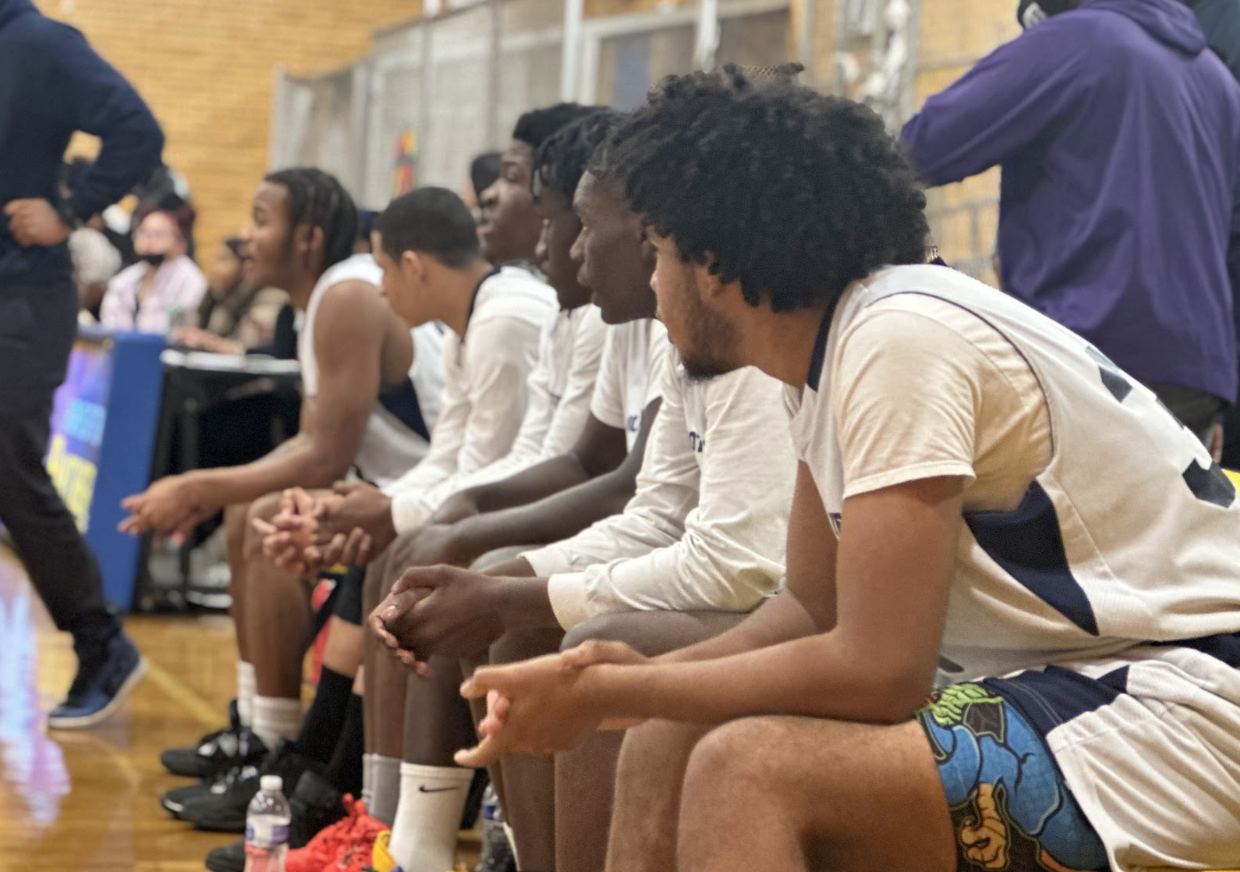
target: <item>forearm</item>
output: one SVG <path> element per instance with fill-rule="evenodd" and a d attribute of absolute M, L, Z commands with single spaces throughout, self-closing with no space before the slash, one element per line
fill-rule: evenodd
<path fill-rule="evenodd" d="M 212 503 L 222 507 L 248 502 L 274 492 L 293 487 L 312 489 L 330 487 L 348 473 L 349 464 L 329 457 L 319 451 L 309 437 L 297 436 L 257 461 L 241 466 L 204 470 L 196 473 Z"/>
<path fill-rule="evenodd" d="M 568 489 L 587 481 L 589 477 L 574 456 L 570 454 L 553 458 L 500 481 L 467 489 L 459 495 L 469 500 L 479 512 L 488 513 L 530 504 Z"/>
<path fill-rule="evenodd" d="M 714 725 L 743 716 L 794 715 L 871 723 L 899 723 L 911 717 L 932 688 L 931 676 L 920 677 L 905 671 L 875 669 L 835 632 L 784 642 L 761 650 L 690 663 L 657 663 L 639 666 L 602 665 L 589 668 L 589 694 L 607 718 L 657 718 Z"/>
<path fill-rule="evenodd" d="M 696 662 L 717 659 L 756 650 L 818 633 L 820 629 L 794 594 L 786 588 L 778 594 L 766 600 L 741 623 L 720 635 L 691 646 L 674 651 L 657 658 L 657 662 L 663 664 Z"/>
<path fill-rule="evenodd" d="M 497 548 L 519 545 L 540 545 L 569 538 L 597 521 L 622 511 L 632 494 L 632 482 L 618 470 L 581 483 L 531 504 L 473 516 L 457 522 L 455 533 L 463 547 L 472 554 L 481 554 Z"/>
<path fill-rule="evenodd" d="M 502 579 L 502 586 L 497 603 L 506 631 L 523 631 L 539 629 L 555 629 L 561 627 L 551 606 L 547 590 L 546 578 L 522 577 L 507 577 Z"/>

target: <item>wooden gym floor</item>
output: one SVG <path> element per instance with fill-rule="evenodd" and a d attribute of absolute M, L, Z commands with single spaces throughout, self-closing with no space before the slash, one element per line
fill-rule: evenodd
<path fill-rule="evenodd" d="M 235 687 L 235 651 L 231 621 L 226 617 L 132 617 L 125 626 L 149 662 L 149 671 L 122 711 L 94 730 L 45 732 L 44 714 L 61 699 L 75 675 L 76 663 L 69 637 L 56 632 L 17 560 L 0 544 L 0 872 L 34 870 L 90 872 L 201 872 L 207 851 L 237 837 L 198 832 L 171 818 L 157 803 L 165 790 L 190 782 L 167 774 L 157 758 L 165 747 L 188 744 L 222 724 Z M 477 841 L 463 834 L 460 859 L 475 861 Z"/>
<path fill-rule="evenodd" d="M 157 757 L 164 747 L 189 744 L 222 724 L 235 682 L 233 631 L 228 618 L 131 618 L 126 626 L 151 665 L 147 675 L 121 712 L 94 730 L 45 732 L 44 713 L 61 700 L 77 668 L 69 637 L 56 632 L 18 562 L 0 546 L 0 872 L 37 869 L 91 872 L 178 872 L 201 869 L 206 852 L 236 837 L 197 832 L 170 818 L 157 802 L 162 791 L 188 782 L 165 773 Z"/>

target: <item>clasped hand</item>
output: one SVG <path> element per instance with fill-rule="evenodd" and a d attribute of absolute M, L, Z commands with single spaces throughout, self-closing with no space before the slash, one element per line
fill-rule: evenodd
<path fill-rule="evenodd" d="M 470 699 L 487 698 L 487 713 L 478 728 L 480 743 L 474 748 L 460 751 L 454 756 L 459 765 L 470 767 L 486 766 L 506 754 L 548 755 L 573 749 L 597 729 L 622 730 L 638 725 L 642 719 L 612 718 L 608 703 L 611 696 L 604 672 L 597 667 L 610 666 L 640 667 L 649 661 L 624 643 L 591 640 L 573 649 L 511 665 L 481 668 L 462 685 L 462 695 Z"/>

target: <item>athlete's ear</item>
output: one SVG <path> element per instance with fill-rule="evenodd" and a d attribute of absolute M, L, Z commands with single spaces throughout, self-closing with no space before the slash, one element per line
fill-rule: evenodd
<path fill-rule="evenodd" d="M 411 250 L 407 250 L 401 253 L 401 269 L 408 274 L 421 280 L 425 280 L 427 262 L 416 252 Z"/>
<path fill-rule="evenodd" d="M 301 250 L 307 254 L 311 252 L 321 251 L 324 246 L 324 234 L 322 234 L 322 227 L 317 227 L 313 225 L 298 225 L 298 234 L 301 238 Z"/>
<path fill-rule="evenodd" d="M 693 268 L 697 287 L 703 301 L 713 306 L 717 305 L 724 294 L 729 290 L 731 286 L 723 283 L 718 274 L 718 267 L 713 255 L 707 254 L 705 262 L 700 264 L 693 264 Z"/>

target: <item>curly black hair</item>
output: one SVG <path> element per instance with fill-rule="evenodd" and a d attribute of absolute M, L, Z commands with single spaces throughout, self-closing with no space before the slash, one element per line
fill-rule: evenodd
<path fill-rule="evenodd" d="M 590 167 L 601 178 L 620 181 L 629 204 L 658 235 L 673 238 L 684 261 L 708 265 L 725 282 L 739 281 L 746 302 L 756 307 L 765 298 L 776 312 L 834 303 L 848 285 L 882 266 L 923 262 L 929 233 L 922 184 L 911 162 L 874 112 L 848 99 L 822 95 L 781 78 L 757 84 L 737 69 L 667 78 L 615 132 Z"/>
<path fill-rule="evenodd" d="M 359 219 L 357 209 L 350 195 L 335 177 L 319 169 L 310 167 L 298 167 L 271 172 L 263 181 L 283 186 L 288 192 L 290 235 L 286 245 L 288 252 L 292 250 L 294 228 L 303 223 L 320 228 L 324 236 L 324 270 L 351 257 L 358 234 Z"/>
<path fill-rule="evenodd" d="M 563 128 L 549 138 L 538 148 L 533 165 L 532 184 L 536 193 L 540 188 L 556 190 L 571 202 L 575 193 L 578 183 L 595 151 L 606 139 L 620 115 L 616 110 L 601 108 Z"/>
<path fill-rule="evenodd" d="M 520 116 L 513 130 L 513 139 L 527 144 L 536 151 L 549 138 L 562 128 L 596 111 L 599 107 L 583 105 L 575 103 L 560 103 L 554 105 L 529 111 Z"/>

